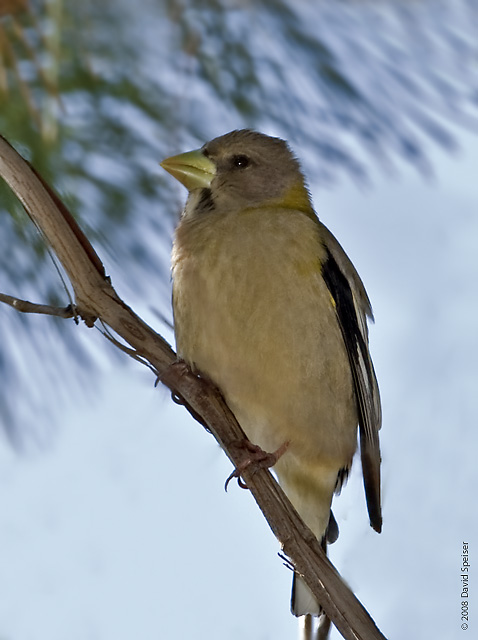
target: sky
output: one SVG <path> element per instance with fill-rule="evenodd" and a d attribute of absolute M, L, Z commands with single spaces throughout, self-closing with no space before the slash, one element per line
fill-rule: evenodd
<path fill-rule="evenodd" d="M 223 485 L 232 467 L 211 436 L 170 400 L 167 390 L 154 387 L 153 375 L 136 363 L 120 367 L 117 358 L 105 359 L 96 392 L 87 403 L 61 402 L 47 438 L 19 453 L 0 440 L 0 640 L 148 640 L 170 638 L 282 640 L 297 637 L 297 622 L 289 612 L 291 574 L 278 556 L 279 546 L 248 492 L 231 483 L 227 494 Z M 404 166 L 395 177 L 376 173 L 372 189 L 364 190 L 347 183 L 327 192 L 309 180 L 318 215 L 340 240 L 364 280 L 375 311 L 376 323 L 371 329 L 371 348 L 381 389 L 384 415 L 382 434 L 384 527 L 380 536 L 369 528 L 358 463 L 333 508 L 342 534 L 330 551 L 331 559 L 388 638 L 474 638 L 478 624 L 478 612 L 472 584 L 478 584 L 478 534 L 475 493 L 478 482 L 476 459 L 477 381 L 477 195 L 478 138 L 460 133 L 461 153 L 450 156 L 431 150 L 436 177 L 428 182 Z M 461 630 L 461 555 L 463 542 L 469 543 L 471 591 L 469 629 Z M 172 340 L 145 302 L 140 314 Z M 118 265 L 111 274 L 114 283 L 122 280 Z M 310 175 L 310 158 L 303 165 Z"/>

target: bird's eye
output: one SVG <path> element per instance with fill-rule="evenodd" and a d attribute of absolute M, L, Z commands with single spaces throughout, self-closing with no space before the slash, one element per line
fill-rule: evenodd
<path fill-rule="evenodd" d="M 235 155 L 232 159 L 232 163 L 233 167 L 239 169 L 243 169 L 247 167 L 250 163 L 250 162 L 249 158 L 245 155 L 241 154 L 237 155 Z"/>

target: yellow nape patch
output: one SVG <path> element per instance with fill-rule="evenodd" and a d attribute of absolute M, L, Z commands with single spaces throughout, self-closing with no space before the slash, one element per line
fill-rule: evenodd
<path fill-rule="evenodd" d="M 310 195 L 302 180 L 298 180 L 285 194 L 280 205 L 285 208 L 296 209 L 315 217 L 315 214 L 311 202 Z"/>
<path fill-rule="evenodd" d="M 302 180 L 298 180 L 284 195 L 279 205 L 284 208 L 299 210 L 314 218 L 316 218 L 312 205 L 309 192 L 308 191 Z"/>
<path fill-rule="evenodd" d="M 309 192 L 302 179 L 298 179 L 280 198 L 268 200 L 261 203 L 261 208 L 268 207 L 276 207 L 282 209 L 289 209 L 304 212 L 309 218 L 318 219 L 313 209 Z"/>

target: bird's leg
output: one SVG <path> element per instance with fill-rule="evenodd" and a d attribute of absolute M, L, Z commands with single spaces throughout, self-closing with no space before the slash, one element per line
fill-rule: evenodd
<path fill-rule="evenodd" d="M 243 458 L 242 462 L 237 466 L 227 479 L 225 485 L 226 492 L 229 484 L 233 478 L 237 478 L 240 487 L 246 489 L 248 488 L 246 483 L 242 480 L 241 475 L 245 470 L 252 466 L 253 472 L 260 468 L 269 468 L 275 465 L 279 459 L 285 452 L 289 445 L 289 441 L 284 442 L 277 450 L 271 453 L 265 451 L 259 446 L 252 443 L 248 440 L 243 439 L 235 442 L 232 446 Z"/>

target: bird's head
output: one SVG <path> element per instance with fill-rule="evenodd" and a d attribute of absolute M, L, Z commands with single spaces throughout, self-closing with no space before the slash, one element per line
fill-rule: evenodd
<path fill-rule="evenodd" d="M 212 140 L 199 149 L 168 158 L 161 163 L 162 167 L 182 183 L 195 197 L 195 210 L 199 215 L 205 211 L 213 209 L 229 213 L 264 207 L 277 207 L 298 210 L 314 216 L 309 193 L 299 163 L 285 141 L 249 130 L 236 130 Z"/>

